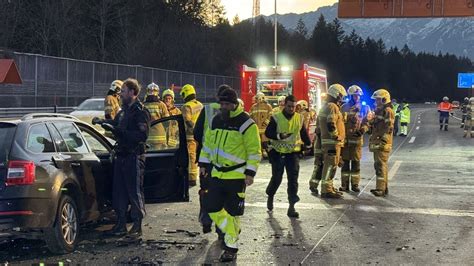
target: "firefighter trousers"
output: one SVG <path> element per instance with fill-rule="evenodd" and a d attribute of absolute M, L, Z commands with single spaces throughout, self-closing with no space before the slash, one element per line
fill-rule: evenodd
<path fill-rule="evenodd" d="M 238 252 L 238 242 L 241 229 L 239 216 L 244 215 L 245 199 L 245 191 L 246 187 L 244 179 L 219 179 L 214 177 L 209 179 L 209 189 L 204 198 L 204 205 L 212 220 L 224 235 L 225 249 L 234 252 Z"/>
<path fill-rule="evenodd" d="M 119 220 L 125 222 L 126 220 L 126 215 L 129 203 L 131 206 L 131 216 L 133 221 L 137 221 L 142 220 L 145 215 L 145 210 L 143 188 L 143 181 L 145 165 L 145 155 L 128 154 L 126 155 L 117 155 L 114 164 L 113 193 L 112 199 L 113 201 L 113 206 Z"/>
<path fill-rule="evenodd" d="M 470 117 L 467 117 L 465 121 L 464 128 L 464 137 L 468 137 L 468 136 L 472 138 L 474 137 L 474 119 Z"/>
<path fill-rule="evenodd" d="M 317 192 L 318 187 L 320 182 L 322 178 L 323 168 L 323 162 L 322 155 L 315 155 L 314 166 L 312 175 L 310 180 L 309 183 L 310 190 L 313 192 Z"/>
<path fill-rule="evenodd" d="M 323 146 L 323 167 L 322 171 L 323 175 L 321 187 L 321 193 L 334 193 L 335 191 L 333 184 L 333 180 L 335 176 L 337 168 L 340 162 L 341 152 L 341 146 Z"/>
<path fill-rule="evenodd" d="M 299 201 L 298 192 L 299 161 L 299 153 L 291 153 L 285 154 L 279 153 L 274 150 L 270 150 L 269 157 L 272 168 L 272 176 L 270 181 L 266 189 L 266 193 L 269 197 L 273 197 L 276 193 L 282 181 L 284 172 L 286 168 L 288 183 L 287 192 L 289 204 L 293 204 Z"/>
<path fill-rule="evenodd" d="M 390 151 L 374 151 L 374 166 L 376 174 L 376 189 L 385 192 L 388 186 L 388 162 Z"/>
<path fill-rule="evenodd" d="M 198 173 L 199 175 L 199 170 L 198 165 L 196 161 L 197 143 L 195 140 L 192 140 L 188 139 L 187 141 L 188 157 L 189 163 L 188 161 L 189 180 L 192 181 L 197 181 Z"/>

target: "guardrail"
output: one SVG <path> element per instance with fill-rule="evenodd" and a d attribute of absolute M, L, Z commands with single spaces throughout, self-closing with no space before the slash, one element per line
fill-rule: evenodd
<path fill-rule="evenodd" d="M 63 107 L 53 106 L 51 107 L 34 107 L 12 108 L 0 108 L 0 118 L 19 118 L 27 114 L 32 113 L 62 113 L 67 114 L 73 111 L 74 107 Z"/>

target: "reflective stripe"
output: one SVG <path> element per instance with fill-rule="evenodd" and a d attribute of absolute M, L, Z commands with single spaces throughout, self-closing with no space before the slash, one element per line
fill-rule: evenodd
<path fill-rule="evenodd" d="M 220 156 L 234 162 L 238 164 L 245 163 L 246 161 L 231 154 L 227 153 L 220 149 L 215 149 L 213 153 L 218 155 L 216 156 Z"/>
<path fill-rule="evenodd" d="M 259 110 L 255 110 L 251 111 L 251 114 L 256 113 L 268 113 L 271 111 L 267 110 L 257 109 Z"/>
<path fill-rule="evenodd" d="M 322 145 L 329 144 L 341 144 L 343 143 L 337 140 L 329 139 L 322 139 L 321 142 Z"/>
<path fill-rule="evenodd" d="M 204 163 L 210 163 L 211 162 L 208 158 L 204 157 L 200 157 L 199 162 Z"/>
<path fill-rule="evenodd" d="M 257 167 L 250 165 L 248 165 L 246 169 L 256 172 L 257 172 Z"/>
<path fill-rule="evenodd" d="M 251 119 L 249 119 L 241 125 L 239 129 L 239 131 L 242 135 L 244 131 L 254 123 L 255 122 Z"/>
<path fill-rule="evenodd" d="M 261 160 L 261 156 L 259 155 L 249 155 L 248 158 L 248 160 Z"/>
<path fill-rule="evenodd" d="M 202 146 L 202 151 L 203 149 L 206 153 L 211 154 L 212 151 L 210 151 L 212 150 L 207 147 L 205 145 L 203 148 Z"/>

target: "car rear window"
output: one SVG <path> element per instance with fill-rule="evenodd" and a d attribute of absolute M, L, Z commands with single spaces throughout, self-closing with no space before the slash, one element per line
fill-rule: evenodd
<path fill-rule="evenodd" d="M 10 153 L 11 146 L 16 128 L 16 124 L 4 123 L 0 123 L 0 162 L 3 163 L 7 161 L 9 153 Z"/>
<path fill-rule="evenodd" d="M 77 110 L 84 111 L 103 111 L 104 109 L 104 101 L 102 100 L 87 100 L 78 106 Z"/>

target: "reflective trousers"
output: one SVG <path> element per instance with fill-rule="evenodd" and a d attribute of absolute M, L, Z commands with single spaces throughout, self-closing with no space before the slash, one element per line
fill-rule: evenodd
<path fill-rule="evenodd" d="M 189 163 L 188 161 L 189 180 L 192 181 L 197 181 L 197 179 L 199 172 L 198 163 L 197 165 L 196 158 L 197 142 L 194 140 L 189 140 L 188 138 L 187 143 L 188 155 Z"/>
<path fill-rule="evenodd" d="M 376 174 L 376 189 L 378 190 L 385 191 L 388 186 L 388 161 L 390 152 L 388 151 L 374 151 L 374 166 Z"/>
<path fill-rule="evenodd" d="M 328 147 L 322 146 L 323 154 L 323 163 L 322 176 L 321 193 L 334 193 L 335 191 L 333 184 L 333 180 L 335 176 L 337 168 L 340 162 L 341 156 L 341 146 L 332 146 Z"/>

